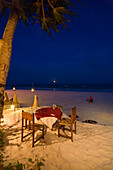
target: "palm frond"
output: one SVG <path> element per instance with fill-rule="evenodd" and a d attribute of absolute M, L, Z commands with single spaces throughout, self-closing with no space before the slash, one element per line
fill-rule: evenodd
<path fill-rule="evenodd" d="M 76 15 L 77 17 L 78 15 L 78 14 L 74 4 L 73 5 L 74 0 L 20 0 L 21 7 L 17 10 L 20 10 L 21 18 L 21 19 L 24 23 L 27 26 L 32 19 L 33 24 L 37 24 L 40 23 L 42 30 L 43 30 L 50 34 L 51 30 L 57 31 L 58 32 L 60 31 L 60 27 L 63 28 L 67 28 L 67 22 L 71 22 L 72 17 Z M 0 15 L 3 13 L 5 16 L 8 15 L 7 10 L 12 8 L 12 1 L 10 0 L 0 0 Z M 80 3 L 81 3 L 80 0 L 76 0 Z"/>

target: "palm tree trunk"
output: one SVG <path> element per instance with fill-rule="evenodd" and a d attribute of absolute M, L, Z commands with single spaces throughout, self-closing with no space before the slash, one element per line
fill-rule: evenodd
<path fill-rule="evenodd" d="M 4 31 L 3 37 L 4 38 L 0 39 L 0 118 L 4 116 L 2 116 L 3 110 L 3 101 L 4 101 L 3 99 L 6 82 L 7 78 L 10 65 L 11 56 L 12 50 L 12 43 L 16 27 L 17 27 L 17 25 L 19 18 L 19 8 L 17 11 L 17 8 L 15 4 L 16 1 L 17 3 L 17 0 L 14 0 L 12 2 L 12 7 L 9 17 L 7 24 Z M 18 0 L 19 1 L 21 0 Z"/>

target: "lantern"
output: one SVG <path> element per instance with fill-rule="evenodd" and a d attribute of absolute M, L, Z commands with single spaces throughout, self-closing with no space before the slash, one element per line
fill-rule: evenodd
<path fill-rule="evenodd" d="M 14 110 L 15 113 L 15 105 L 11 105 L 11 109 Z"/>
<path fill-rule="evenodd" d="M 35 91 L 33 87 L 32 86 L 31 91 L 33 93 Z"/>
<path fill-rule="evenodd" d="M 13 91 L 15 91 L 16 90 L 14 85 L 13 87 Z"/>
<path fill-rule="evenodd" d="M 3 123 L 4 122 L 4 118 L 0 118 L 0 123 Z"/>

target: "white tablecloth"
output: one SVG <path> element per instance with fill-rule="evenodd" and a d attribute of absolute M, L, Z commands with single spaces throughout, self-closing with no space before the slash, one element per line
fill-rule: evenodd
<path fill-rule="evenodd" d="M 53 125 L 58 119 L 55 117 L 43 117 L 45 118 L 40 118 L 42 122 L 46 125 L 47 125 L 47 128 L 48 126 L 51 130 Z"/>

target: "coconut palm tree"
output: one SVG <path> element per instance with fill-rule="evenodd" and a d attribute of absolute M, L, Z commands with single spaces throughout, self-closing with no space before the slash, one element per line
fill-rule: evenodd
<path fill-rule="evenodd" d="M 73 1 L 75 0 L 0 0 L 0 16 L 6 15 L 6 19 L 8 15 L 8 20 L 5 28 L 4 31 L 2 39 L 0 39 L 0 118 L 2 117 L 3 107 L 3 96 L 5 88 L 8 73 L 10 65 L 11 56 L 12 50 L 12 43 L 15 31 L 16 28 L 19 20 L 22 20 L 26 26 L 30 23 L 28 22 L 32 22 L 35 24 L 39 23 L 41 27 L 41 29 L 49 34 L 50 34 L 52 30 L 55 31 L 59 32 L 60 31 L 60 27 L 65 28 L 67 27 L 66 22 L 70 22 L 70 17 L 72 17 L 74 13 L 75 14 L 77 15 L 76 9 L 74 8 Z"/>

